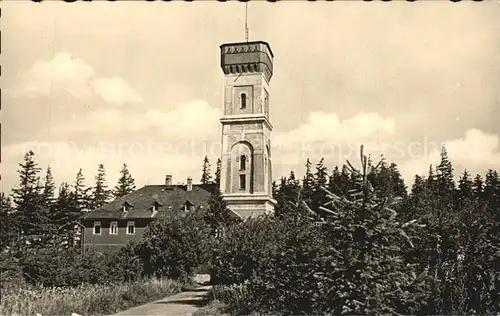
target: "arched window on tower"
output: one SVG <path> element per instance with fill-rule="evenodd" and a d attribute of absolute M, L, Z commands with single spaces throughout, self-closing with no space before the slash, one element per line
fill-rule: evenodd
<path fill-rule="evenodd" d="M 241 155 L 240 158 L 240 170 L 242 171 L 246 170 L 246 157 L 245 155 Z"/>
<path fill-rule="evenodd" d="M 242 93 L 240 97 L 241 98 L 241 102 L 240 107 L 241 109 L 245 109 L 246 107 L 246 94 L 244 93 Z"/>

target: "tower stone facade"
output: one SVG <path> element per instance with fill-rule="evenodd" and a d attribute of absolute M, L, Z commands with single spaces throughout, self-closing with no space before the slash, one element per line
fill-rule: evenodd
<path fill-rule="evenodd" d="M 268 43 L 260 41 L 224 44 L 220 46 L 221 54 L 221 67 L 224 73 L 224 111 L 221 119 L 222 129 L 221 177 L 220 188 L 229 208 L 243 218 L 252 217 L 273 212 L 276 202 L 272 197 L 272 173 L 271 134 L 272 128 L 269 115 L 269 83 L 273 74 L 273 54 Z"/>

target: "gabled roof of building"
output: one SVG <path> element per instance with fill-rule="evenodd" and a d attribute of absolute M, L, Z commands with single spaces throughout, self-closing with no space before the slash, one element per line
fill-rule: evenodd
<path fill-rule="evenodd" d="M 176 216 L 186 203 L 188 207 L 194 206 L 196 208 L 201 206 L 207 207 L 208 198 L 216 188 L 216 184 L 193 184 L 191 192 L 187 190 L 187 185 L 147 185 L 123 197 L 118 198 L 96 210 L 90 212 L 82 219 L 123 219 L 152 218 L 164 216 Z M 156 204 L 157 209 L 153 212 L 153 206 Z"/>

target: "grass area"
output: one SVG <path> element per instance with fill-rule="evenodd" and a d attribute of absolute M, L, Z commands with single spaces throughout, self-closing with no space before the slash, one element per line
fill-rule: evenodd
<path fill-rule="evenodd" d="M 110 314 L 181 292 L 184 284 L 171 280 L 147 279 L 133 283 L 102 285 L 83 285 L 73 288 L 44 288 L 10 287 L 2 291 L 1 296 L 0 315 L 34 315 L 38 313 L 45 315 L 69 315 L 74 312 L 83 315 L 106 315 Z"/>
<path fill-rule="evenodd" d="M 194 313 L 193 312 L 193 316 L 228 316 L 232 315 L 228 312 L 228 309 L 226 305 L 218 300 L 214 300 Z"/>

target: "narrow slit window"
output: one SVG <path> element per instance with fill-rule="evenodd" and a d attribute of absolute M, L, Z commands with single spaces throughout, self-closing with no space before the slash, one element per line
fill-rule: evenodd
<path fill-rule="evenodd" d="M 245 155 L 241 155 L 240 158 L 240 170 L 246 170 L 246 157 Z"/>
<path fill-rule="evenodd" d="M 244 93 L 242 93 L 240 97 L 241 97 L 241 109 L 245 109 L 246 107 L 246 94 Z"/>
<path fill-rule="evenodd" d="M 245 190 L 246 188 L 246 175 L 240 175 L 240 190 Z"/>

